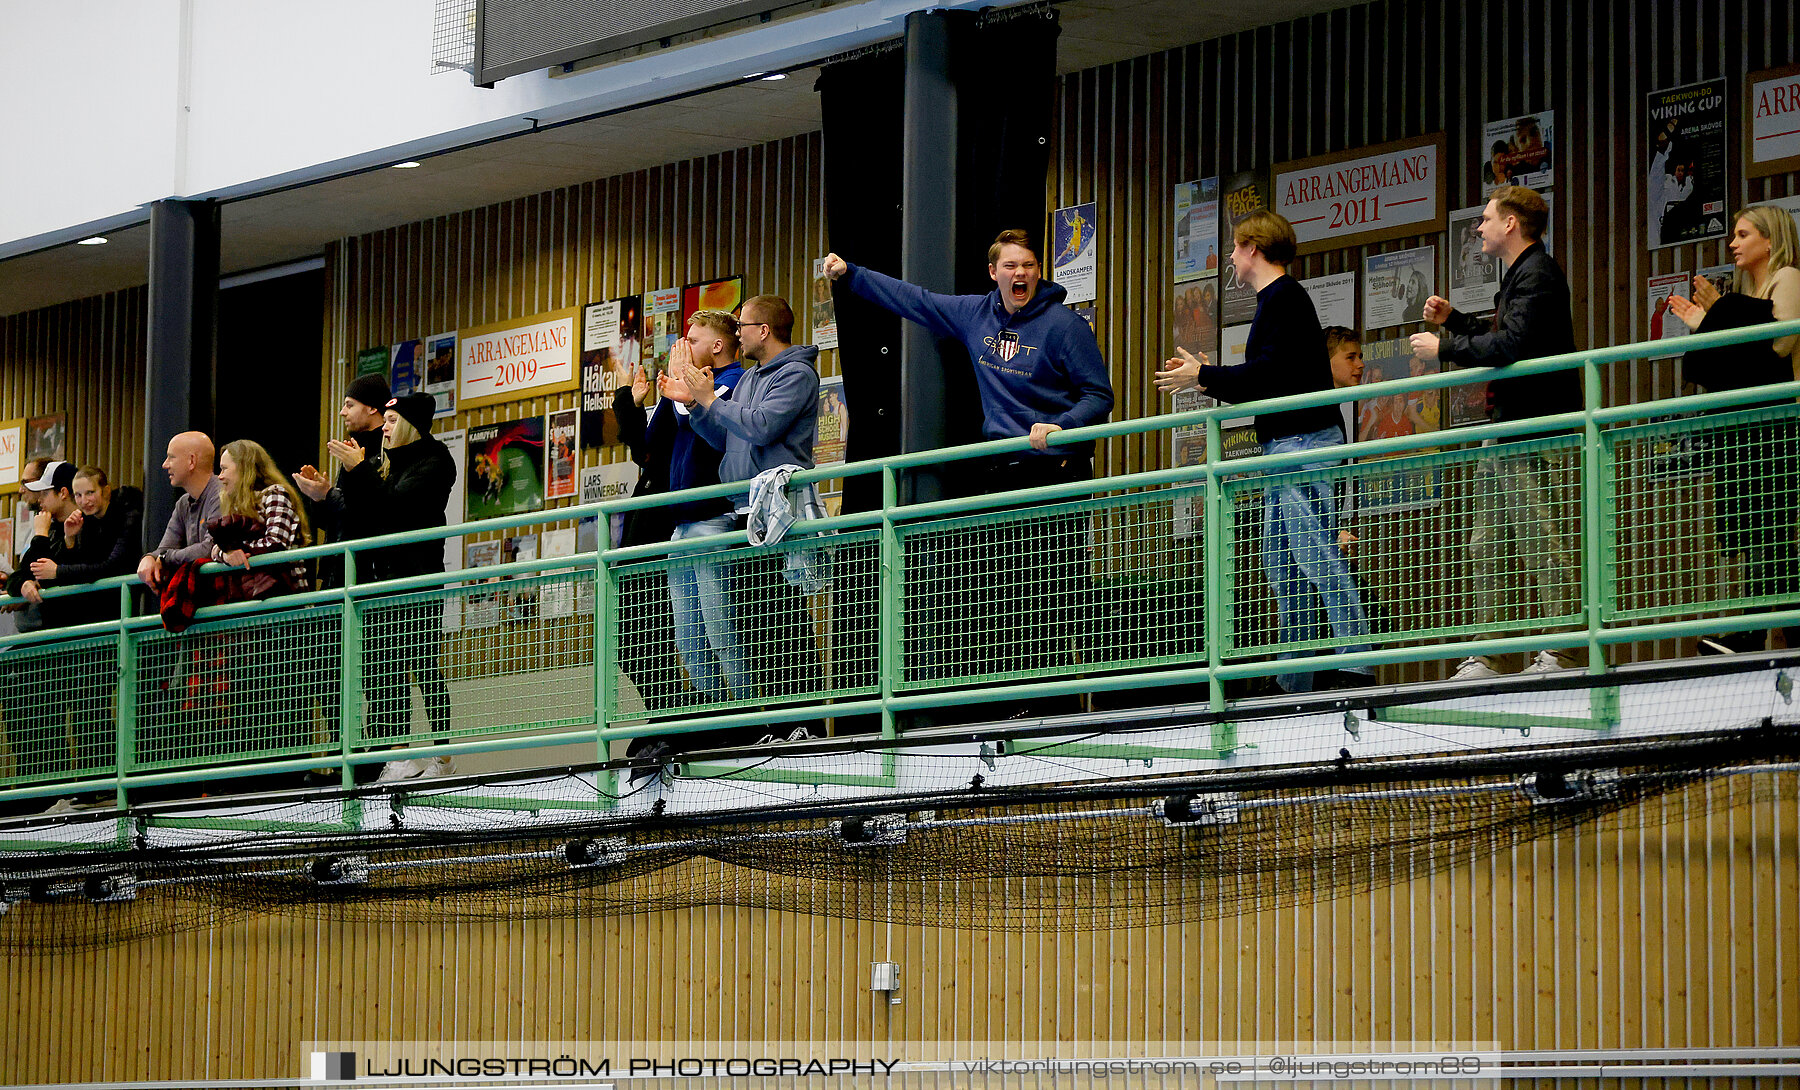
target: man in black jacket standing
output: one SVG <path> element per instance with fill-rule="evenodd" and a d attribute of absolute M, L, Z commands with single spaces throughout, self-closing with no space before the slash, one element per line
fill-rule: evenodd
<path fill-rule="evenodd" d="M 314 505 L 314 524 L 325 531 L 329 542 L 360 539 L 374 534 L 368 518 L 348 509 L 342 491 L 345 470 L 340 468 L 335 486 L 314 466 L 306 465 L 292 478 L 295 485 Z M 365 458 L 378 459 L 382 443 L 383 411 L 391 396 L 387 381 L 382 375 L 359 375 L 350 383 L 338 415 L 343 422 L 348 440 L 362 447 Z M 333 578 L 331 572 L 321 572 L 321 587 L 338 585 L 342 577 Z"/>
<path fill-rule="evenodd" d="M 1469 540 L 1477 626 L 1490 631 L 1526 620 L 1570 619 L 1579 613 L 1580 570 L 1562 528 L 1569 518 L 1568 503 L 1577 492 L 1579 467 L 1562 444 L 1482 460 L 1476 468 L 1474 526 Z M 1419 333 L 1411 337 L 1412 352 L 1424 360 L 1441 359 L 1456 365 L 1496 367 L 1575 351 L 1570 289 L 1562 270 L 1541 244 L 1549 209 L 1541 195 L 1523 186 L 1504 186 L 1493 193 L 1478 227 L 1484 253 L 1506 262 L 1492 324 L 1454 310 L 1441 296 L 1427 299 L 1424 318 L 1443 327 L 1443 334 Z M 1504 422 L 1582 410 L 1583 398 L 1579 371 L 1491 379 L 1487 396 L 1490 420 Z M 1532 582 L 1537 610 L 1531 617 L 1508 616 L 1504 604 L 1506 573 L 1516 567 Z M 1540 650 L 1522 672 L 1546 673 L 1580 664 L 1580 655 L 1555 648 Z M 1495 657 L 1470 657 L 1459 666 L 1454 681 L 1498 677 L 1503 671 Z M 1542 436 L 1517 436 L 1505 441 L 1513 447 Z"/>

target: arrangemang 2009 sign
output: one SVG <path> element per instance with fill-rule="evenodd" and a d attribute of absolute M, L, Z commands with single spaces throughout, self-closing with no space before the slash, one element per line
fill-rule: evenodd
<path fill-rule="evenodd" d="M 459 377 L 459 406 L 469 408 L 578 389 L 579 384 L 577 323 L 579 307 L 458 332 Z"/>

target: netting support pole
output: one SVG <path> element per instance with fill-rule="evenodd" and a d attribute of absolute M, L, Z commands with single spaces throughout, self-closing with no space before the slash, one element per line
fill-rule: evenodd
<path fill-rule="evenodd" d="M 127 625 L 131 615 L 131 586 L 122 584 L 119 588 L 119 614 L 116 659 L 118 682 L 115 692 L 114 791 L 116 807 L 122 810 L 128 806 L 124 778 L 135 762 L 138 692 L 138 667 L 135 642 Z M 120 822 L 120 838 L 124 837 L 125 823 Z"/>
<path fill-rule="evenodd" d="M 618 673 L 614 666 L 617 655 L 619 590 L 617 569 L 604 560 L 605 550 L 597 536 L 594 584 L 594 637 L 593 658 L 595 703 L 594 716 L 599 762 L 608 762 L 610 745 L 605 731 L 612 724 L 618 691 Z M 617 771 L 608 770 L 602 774 L 601 791 L 604 796 L 616 795 Z M 597 535 L 609 534 L 610 517 L 602 513 L 598 520 Z"/>
<path fill-rule="evenodd" d="M 1205 511 L 1202 542 L 1204 566 L 1203 637 L 1209 674 L 1208 689 L 1209 706 L 1215 713 L 1225 710 L 1224 687 L 1218 676 L 1227 642 L 1226 625 L 1230 611 L 1230 572 L 1227 553 L 1226 513 L 1220 469 L 1223 465 L 1222 426 L 1217 416 L 1206 419 Z M 1236 747 L 1236 731 L 1234 723 L 1221 719 L 1213 726 L 1212 749 L 1221 755 L 1229 755 Z"/>
<path fill-rule="evenodd" d="M 898 504 L 897 471 L 890 466 L 881 470 L 882 512 L 878 581 L 878 679 L 881 704 L 881 737 L 891 739 L 897 736 L 895 716 L 891 706 L 895 680 L 902 668 L 901 629 L 904 562 L 893 513 Z"/>
<path fill-rule="evenodd" d="M 1606 565 L 1606 512 L 1611 509 L 1610 472 L 1605 472 L 1605 447 L 1597 417 L 1601 407 L 1601 367 L 1591 355 L 1582 362 L 1584 409 L 1582 459 L 1582 574 L 1580 583 L 1583 599 L 1589 674 L 1605 674 L 1607 667 L 1605 647 L 1600 638 L 1605 621 L 1605 603 L 1614 586 Z M 1617 723 L 1617 689 L 1598 686 L 1590 690 L 1590 715 L 1597 727 L 1606 728 Z"/>

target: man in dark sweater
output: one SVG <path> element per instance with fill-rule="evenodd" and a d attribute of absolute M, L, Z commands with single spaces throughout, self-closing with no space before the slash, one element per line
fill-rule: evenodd
<path fill-rule="evenodd" d="M 1366 651 L 1367 623 L 1360 596 L 1335 537 L 1336 517 L 1332 478 L 1322 471 L 1341 459 L 1322 453 L 1345 443 L 1339 408 L 1328 406 L 1259 414 L 1254 423 L 1265 454 L 1320 451 L 1318 460 L 1269 475 L 1263 489 L 1262 561 L 1277 607 L 1277 643 L 1288 644 L 1305 638 L 1311 626 L 1309 584 L 1323 603 L 1339 653 Z M 1248 336 L 1243 364 L 1218 366 L 1181 349 L 1154 378 L 1165 394 L 1195 387 L 1223 401 L 1242 403 L 1331 389 L 1334 385 L 1325 336 L 1308 293 L 1286 272 L 1298 249 L 1291 223 L 1272 211 L 1258 209 L 1234 227 L 1233 267 L 1239 279 L 1256 289 L 1258 304 Z M 1283 690 L 1351 687 L 1372 681 L 1372 670 L 1322 670 L 1311 685 L 1296 673 L 1276 676 Z"/>
<path fill-rule="evenodd" d="M 1566 498 L 1576 493 L 1579 468 L 1563 449 L 1540 449 L 1509 456 L 1484 458 L 1476 468 L 1473 526 L 1469 541 L 1477 625 L 1487 632 L 1519 623 L 1571 617 L 1578 612 L 1579 571 L 1562 529 L 1576 515 Z M 1493 193 L 1478 227 L 1484 252 L 1506 263 L 1492 323 L 1455 311 L 1445 299 L 1432 295 L 1425 307 L 1425 320 L 1442 325 L 1443 334 L 1419 333 L 1411 337 L 1413 353 L 1426 360 L 1441 359 L 1460 366 L 1504 367 L 1520 361 L 1576 352 L 1569 287 L 1562 271 L 1540 242 L 1549 214 L 1541 195 L 1522 186 L 1504 186 Z M 1582 410 L 1581 373 L 1570 369 L 1552 373 L 1490 380 L 1488 394 L 1489 417 L 1498 423 Z M 1507 572 L 1521 572 L 1534 588 L 1537 613 L 1521 618 L 1505 607 Z M 1465 658 L 1452 679 L 1476 680 L 1498 676 L 1516 665 L 1492 656 Z M 1539 651 L 1522 672 L 1545 673 L 1582 664 L 1579 651 L 1548 649 Z M 1505 441 L 1511 445 L 1542 436 L 1520 436 Z"/>
<path fill-rule="evenodd" d="M 325 531 L 328 543 L 373 536 L 367 519 L 347 509 L 341 487 L 345 470 L 338 470 L 338 483 L 334 486 L 315 466 L 303 465 L 292 479 L 294 484 L 313 504 L 313 524 Z M 348 386 L 339 414 L 348 438 L 363 448 L 365 458 L 379 459 L 382 440 L 383 408 L 392 397 L 385 376 L 371 374 L 357 376 Z M 321 573 L 321 586 L 335 586 L 341 582 L 341 572 L 334 571 L 336 565 L 328 565 Z"/>

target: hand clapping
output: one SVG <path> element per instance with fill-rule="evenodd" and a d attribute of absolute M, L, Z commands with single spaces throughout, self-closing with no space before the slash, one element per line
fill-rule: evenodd
<path fill-rule="evenodd" d="M 1208 363 L 1208 358 L 1204 352 L 1196 355 L 1179 346 L 1175 349 L 1178 356 L 1166 360 L 1165 369 L 1154 373 L 1154 381 L 1158 390 L 1166 394 L 1171 394 L 1190 389 L 1204 389 L 1198 382 L 1199 369 Z"/>

